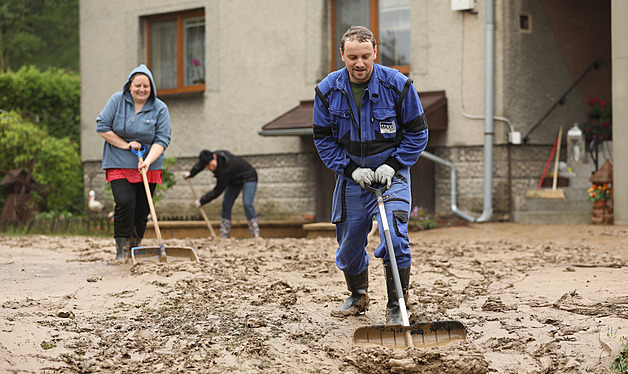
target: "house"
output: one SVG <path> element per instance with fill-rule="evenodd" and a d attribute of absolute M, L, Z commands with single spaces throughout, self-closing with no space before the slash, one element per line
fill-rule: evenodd
<path fill-rule="evenodd" d="M 566 130 L 587 120 L 587 103 L 592 97 L 614 103 L 614 149 L 622 149 L 626 139 L 626 78 L 627 52 L 622 37 L 628 36 L 628 26 L 619 20 L 628 15 L 628 5 L 621 0 L 506 1 L 502 0 L 371 0 L 359 2 L 348 0 L 240 0 L 149 0 L 96 2 L 80 0 L 82 157 L 85 165 L 85 189 L 104 189 L 104 174 L 100 167 L 103 140 L 95 133 L 95 119 L 112 93 L 121 89 L 129 71 L 143 62 L 151 68 L 158 86 L 158 96 L 169 105 L 173 128 L 173 140 L 165 155 L 178 159 L 173 169 L 179 181 L 181 172 L 189 169 L 202 149 L 227 149 L 246 158 L 259 170 L 259 182 L 256 206 L 262 219 L 312 217 L 318 220 L 328 220 L 327 202 L 333 177 L 321 165 L 312 141 L 307 105 L 314 97 L 314 86 L 331 71 L 342 67 L 338 51 L 338 39 L 350 24 L 363 24 L 373 29 L 379 44 L 379 63 L 395 67 L 412 78 L 425 107 L 431 130 L 427 152 L 456 166 L 455 190 L 447 167 L 423 156 L 413 171 L 413 202 L 443 216 L 451 215 L 453 204 L 476 219 L 481 214 L 487 220 L 507 219 L 524 205 L 525 191 L 536 186 L 561 126 Z M 185 183 L 177 183 L 157 206 L 161 215 L 195 215 L 192 196 Z M 628 223 L 627 168 L 618 156 L 615 160 L 615 223 Z M 199 192 L 213 188 L 211 173 L 202 173 L 193 180 Z M 211 218 L 219 216 L 220 200 L 206 205 Z M 239 201 L 234 208 L 234 215 L 243 214 Z"/>

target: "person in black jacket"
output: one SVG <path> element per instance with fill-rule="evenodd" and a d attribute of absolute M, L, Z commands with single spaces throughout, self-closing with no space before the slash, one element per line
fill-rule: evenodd
<path fill-rule="evenodd" d="M 220 230 L 221 237 L 229 238 L 231 229 L 231 210 L 238 195 L 242 190 L 243 198 L 243 204 L 251 235 L 255 238 L 259 238 L 259 227 L 257 215 L 253 204 L 258 182 L 256 169 L 242 158 L 234 155 L 227 150 L 220 150 L 213 152 L 204 149 L 200 154 L 198 160 L 189 172 L 185 172 L 183 177 L 187 179 L 193 177 L 205 168 L 213 172 L 217 180 L 214 189 L 203 195 L 200 199 L 195 201 L 196 206 L 199 207 L 212 201 L 224 192 L 222 207 Z"/>

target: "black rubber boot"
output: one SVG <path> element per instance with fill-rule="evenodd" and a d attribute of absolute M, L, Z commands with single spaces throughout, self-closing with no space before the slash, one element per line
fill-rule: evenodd
<path fill-rule="evenodd" d="M 344 273 L 348 289 L 352 293 L 343 304 L 335 310 L 331 312 L 331 315 L 337 317 L 343 317 L 363 314 L 368 308 L 370 300 L 368 294 L 368 267 L 362 273 L 355 275 Z"/>
<path fill-rule="evenodd" d="M 402 324 L 402 320 L 398 297 L 397 294 L 391 266 L 385 265 L 384 267 L 385 271 L 387 290 L 388 297 L 387 310 L 387 324 Z M 411 266 L 402 269 L 398 269 L 402 288 L 404 295 L 404 299 L 407 306 L 408 296 L 408 289 Z"/>
<path fill-rule="evenodd" d="M 136 238 L 138 237 L 133 236 L 130 240 L 129 248 L 137 247 L 141 246 L 141 238 Z"/>
<path fill-rule="evenodd" d="M 130 238 L 121 238 L 117 237 L 116 239 L 115 237 L 117 252 L 116 257 L 116 261 L 125 261 L 127 260 L 129 256 L 130 246 L 130 242 L 131 242 Z"/>

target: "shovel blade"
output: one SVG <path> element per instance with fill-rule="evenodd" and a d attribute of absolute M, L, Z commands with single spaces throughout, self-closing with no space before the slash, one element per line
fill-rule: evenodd
<path fill-rule="evenodd" d="M 358 328 L 354 333 L 353 342 L 355 346 L 381 346 L 389 348 L 397 348 L 404 349 L 413 345 L 408 345 L 406 341 L 406 334 L 409 330 L 414 347 L 426 347 L 442 346 L 457 340 L 464 340 L 466 337 L 466 331 L 463 324 L 458 321 L 433 321 L 429 322 L 417 323 L 410 326 L 394 325 L 377 325 Z"/>
<path fill-rule="evenodd" d="M 139 262 L 170 263 L 180 261 L 186 261 L 186 260 L 199 262 L 198 258 L 193 248 L 187 247 L 175 247 L 153 246 L 145 246 L 141 247 L 133 247 L 131 250 L 131 256 L 134 265 Z"/>

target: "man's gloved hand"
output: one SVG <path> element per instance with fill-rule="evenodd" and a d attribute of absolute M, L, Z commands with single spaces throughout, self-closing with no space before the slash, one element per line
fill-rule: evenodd
<path fill-rule="evenodd" d="M 383 185 L 385 184 L 388 190 L 390 188 L 392 183 L 392 179 L 396 173 L 393 168 L 386 164 L 383 164 L 378 167 L 374 173 L 374 181 Z"/>
<path fill-rule="evenodd" d="M 195 206 L 198 208 L 200 208 L 202 204 L 201 204 L 200 200 L 195 200 Z"/>
<path fill-rule="evenodd" d="M 365 188 L 365 184 L 366 184 L 370 185 L 374 180 L 374 171 L 368 168 L 357 168 L 352 172 L 351 176 L 355 182 L 359 184 L 362 188 Z"/>
<path fill-rule="evenodd" d="M 191 172 L 187 171 L 183 173 L 183 177 L 184 179 L 188 179 L 190 177 L 190 173 Z"/>

